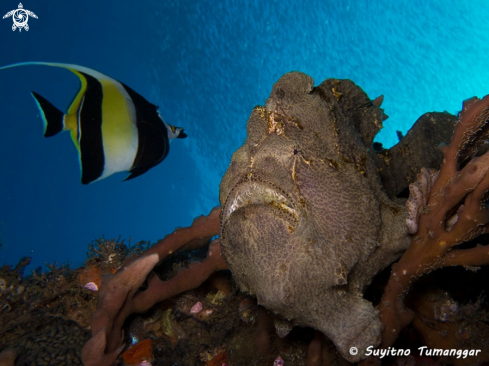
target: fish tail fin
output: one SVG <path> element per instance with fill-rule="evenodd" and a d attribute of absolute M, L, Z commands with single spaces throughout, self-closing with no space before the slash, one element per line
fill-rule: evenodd
<path fill-rule="evenodd" d="M 50 137 L 55 135 L 64 130 L 64 113 L 57 108 L 51 103 L 43 97 L 35 92 L 30 92 L 35 100 L 40 112 L 43 121 L 44 129 L 44 137 Z"/>

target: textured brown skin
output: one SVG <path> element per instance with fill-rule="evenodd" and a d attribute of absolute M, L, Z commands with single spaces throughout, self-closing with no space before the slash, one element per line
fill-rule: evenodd
<path fill-rule="evenodd" d="M 329 79 L 314 89 L 312 78 L 302 73 L 294 72 L 285 75 L 275 84 L 265 107 L 255 107 L 249 119 L 247 129 L 248 139 L 234 154 L 229 168 L 222 180 L 220 188 L 220 201 L 223 208 L 221 232 L 222 253 L 241 289 L 257 297 L 258 302 L 278 315 L 276 323 L 281 336 L 293 325 L 310 326 L 322 332 L 333 341 L 337 348 L 346 359 L 353 362 L 363 359 L 366 347 L 379 345 L 382 326 L 377 312 L 371 303 L 362 298 L 363 291 L 377 273 L 399 257 L 409 244 L 405 221 L 405 208 L 389 200 L 381 185 L 377 170 L 375 154 L 371 149 L 373 138 L 381 127 L 383 118 L 382 110 L 372 102 L 362 90 L 350 81 Z M 297 214 L 292 214 L 275 202 L 255 200 L 227 214 L 233 195 L 252 182 L 268 187 L 287 197 L 287 205 L 295 210 Z M 358 355 L 350 355 L 350 347 L 358 347 Z"/>

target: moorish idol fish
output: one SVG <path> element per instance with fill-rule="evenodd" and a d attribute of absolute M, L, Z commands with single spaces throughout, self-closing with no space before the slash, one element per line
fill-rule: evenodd
<path fill-rule="evenodd" d="M 38 62 L 24 62 L 0 67 L 2 69 L 27 65 L 44 65 L 68 69 L 78 76 L 81 84 L 66 114 L 61 111 L 39 94 L 32 92 L 43 120 L 45 137 L 53 136 L 64 130 L 69 130 L 79 156 L 82 185 L 103 179 L 117 172 L 129 171 L 130 175 L 126 179 L 132 179 L 144 173 L 164 160 L 169 151 L 169 140 L 176 138 L 183 138 L 187 136 L 180 127 L 175 127 L 165 122 L 159 113 L 158 108 L 128 86 L 97 71 L 81 66 L 71 64 Z"/>

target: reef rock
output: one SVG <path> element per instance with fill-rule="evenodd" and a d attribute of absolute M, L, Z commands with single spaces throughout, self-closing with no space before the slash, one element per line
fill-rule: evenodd
<path fill-rule="evenodd" d="M 259 303 L 278 315 L 275 322 L 279 335 L 284 336 L 293 325 L 310 326 L 322 332 L 331 339 L 344 357 L 352 362 L 365 358 L 366 347 L 379 345 L 382 326 L 377 312 L 371 303 L 363 298 L 363 291 L 377 273 L 397 259 L 411 242 L 406 227 L 406 214 L 402 199 L 388 197 L 381 182 L 391 178 L 387 175 L 380 178 L 378 163 L 386 161 L 372 149 L 373 139 L 382 126 L 384 111 L 350 80 L 328 79 L 315 88 L 311 77 L 294 71 L 285 75 L 275 84 L 265 107 L 255 107 L 248 121 L 246 142 L 234 153 L 229 169 L 221 181 L 220 201 L 223 208 L 221 232 L 222 252 L 240 289 L 256 296 Z"/>

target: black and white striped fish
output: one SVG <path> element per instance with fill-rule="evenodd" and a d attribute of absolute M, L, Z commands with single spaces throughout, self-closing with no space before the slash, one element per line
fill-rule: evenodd
<path fill-rule="evenodd" d="M 45 137 L 53 136 L 64 130 L 69 130 L 73 141 L 78 152 L 81 169 L 81 183 L 87 184 L 103 179 L 117 172 L 129 171 L 130 175 L 126 179 L 132 179 L 144 173 L 164 160 L 168 153 L 170 139 L 187 137 L 181 127 L 175 127 L 165 122 L 159 113 L 158 108 L 128 86 L 97 71 L 81 66 L 71 64 L 38 62 L 24 62 L 5 66 L 0 69 L 29 65 L 41 65 L 65 68 L 77 75 L 82 84 L 65 114 L 39 94 L 32 92 L 43 119 Z"/>

